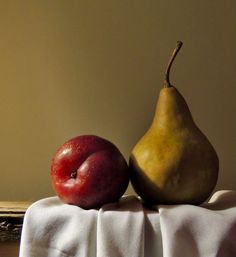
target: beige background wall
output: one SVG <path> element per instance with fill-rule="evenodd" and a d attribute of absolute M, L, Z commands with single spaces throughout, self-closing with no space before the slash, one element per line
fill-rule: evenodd
<path fill-rule="evenodd" d="M 0 115 L 1 119 L 0 134 L 0 168 L 1 172 L 0 187 L 0 200 L 34 200 L 54 194 L 51 188 L 49 172 L 51 158 L 58 146 L 68 139 L 80 134 L 97 134 L 110 140 L 118 146 L 127 159 L 132 147 L 149 126 L 159 91 L 162 86 L 165 68 L 177 40 L 182 40 L 185 44 L 174 65 L 171 76 L 172 81 L 185 96 L 196 122 L 215 147 L 220 158 L 220 174 L 217 189 L 236 189 L 236 139 L 235 135 L 236 127 L 235 115 L 236 105 L 236 0 L 198 1 L 187 0 L 173 1 L 144 1 L 138 0 L 116 1 L 107 0 L 95 1 L 68 1 L 53 0 L 49 1 L 0 1 Z"/>

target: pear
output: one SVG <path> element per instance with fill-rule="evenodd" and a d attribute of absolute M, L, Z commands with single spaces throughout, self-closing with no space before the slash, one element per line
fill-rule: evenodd
<path fill-rule="evenodd" d="M 171 66 L 175 57 L 182 46 L 182 42 L 178 41 L 166 70 L 164 86 L 160 92 L 158 101 L 156 107 L 155 114 L 150 127 L 141 139 L 137 143 L 132 150 L 129 161 L 132 186 L 136 192 L 143 200 L 152 205 L 159 204 L 189 204 L 198 205 L 205 201 L 211 194 L 217 182 L 219 166 L 219 160 L 216 152 L 207 138 L 196 125 L 185 100 L 176 88 L 170 84 L 169 75 Z"/>

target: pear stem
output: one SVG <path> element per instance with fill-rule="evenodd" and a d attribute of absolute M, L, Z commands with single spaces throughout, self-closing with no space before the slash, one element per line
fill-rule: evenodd
<path fill-rule="evenodd" d="M 171 58 L 169 62 L 166 70 L 165 77 L 164 86 L 165 88 L 170 87 L 172 86 L 170 82 L 169 76 L 171 67 L 174 60 L 176 56 L 183 44 L 181 41 L 177 41 L 177 45 L 174 50 L 172 54 Z"/>

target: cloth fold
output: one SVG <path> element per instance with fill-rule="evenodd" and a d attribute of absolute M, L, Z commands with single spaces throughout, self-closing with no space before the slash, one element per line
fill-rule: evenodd
<path fill-rule="evenodd" d="M 119 202 L 105 205 L 99 209 L 84 210 L 76 206 L 64 204 L 56 197 L 52 197 L 40 200 L 30 206 L 25 215 L 22 233 L 20 249 L 20 257 L 142 257 L 232 257 L 236 256 L 236 191 L 218 191 L 213 195 L 209 201 L 200 206 L 186 205 L 160 205 L 153 209 L 147 208 L 137 196 L 125 196 L 121 198 Z"/>
<path fill-rule="evenodd" d="M 205 203 L 200 206 L 186 205 L 165 205 L 159 206 L 159 211 L 163 245 L 163 257 L 232 257 L 236 256 L 236 191 L 223 190 L 215 193 L 211 198 L 208 203 Z"/>
<path fill-rule="evenodd" d="M 100 210 L 84 210 L 76 206 L 64 204 L 56 197 L 52 197 L 40 200 L 35 203 L 27 210 L 24 220 L 20 249 L 20 257 L 118 257 L 129 257 L 162 256 L 162 246 L 159 217 L 156 210 L 151 210 L 145 207 L 137 197 L 133 196 L 123 196 L 119 202 L 105 205 Z"/>

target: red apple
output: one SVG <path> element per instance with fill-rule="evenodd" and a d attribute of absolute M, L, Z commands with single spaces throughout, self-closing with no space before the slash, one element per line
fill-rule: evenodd
<path fill-rule="evenodd" d="M 53 188 L 62 201 L 66 203 L 76 205 L 85 209 L 98 208 L 107 203 L 117 201 L 124 193 L 127 188 L 129 181 L 129 177 L 128 166 L 126 161 L 121 153 L 115 145 L 107 140 L 97 136 L 91 135 L 86 135 L 73 138 L 63 144 L 56 152 L 51 163 L 51 176 Z"/>

